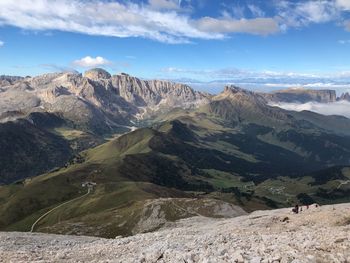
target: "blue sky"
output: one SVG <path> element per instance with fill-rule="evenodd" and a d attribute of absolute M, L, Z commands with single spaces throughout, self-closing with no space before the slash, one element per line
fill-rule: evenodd
<path fill-rule="evenodd" d="M 0 0 L 0 74 L 15 75 L 35 75 L 49 72 L 70 70 L 74 69 L 82 72 L 91 67 L 103 67 L 112 73 L 125 72 L 143 78 L 160 78 L 181 81 L 211 92 L 218 92 L 225 83 L 234 83 L 244 87 L 261 90 L 268 90 L 301 85 L 312 88 L 336 88 L 339 92 L 350 90 L 350 0 L 291 1 L 283 0 L 226 0 L 222 1 L 202 0 L 146 0 L 142 1 L 34 0 Z"/>

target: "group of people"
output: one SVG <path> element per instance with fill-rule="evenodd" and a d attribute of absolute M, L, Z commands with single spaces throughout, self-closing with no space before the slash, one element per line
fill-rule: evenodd
<path fill-rule="evenodd" d="M 297 203 L 294 208 L 292 210 L 293 213 L 297 214 L 303 211 L 303 206 L 299 206 Z M 305 205 L 305 208 L 308 209 L 309 209 L 310 205 Z M 314 204 L 316 208 L 320 206 L 318 204 Z"/>

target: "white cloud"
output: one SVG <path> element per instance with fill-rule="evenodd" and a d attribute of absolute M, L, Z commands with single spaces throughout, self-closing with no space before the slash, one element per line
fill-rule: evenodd
<path fill-rule="evenodd" d="M 176 0 L 149 0 L 149 4 L 151 8 L 158 10 L 179 10 L 180 8 L 180 2 Z"/>
<path fill-rule="evenodd" d="M 295 88 L 316 89 L 314 90 L 321 89 L 327 89 L 336 90 L 338 94 L 344 92 L 348 92 L 350 89 L 350 83 L 346 83 L 340 84 L 342 83 L 327 82 L 307 83 L 296 83 L 298 82 L 292 83 L 294 82 L 286 83 L 277 82 L 275 83 L 262 83 L 263 86 L 273 88 L 279 89 L 286 88 L 286 89 Z"/>
<path fill-rule="evenodd" d="M 98 67 L 100 66 L 111 65 L 111 62 L 108 60 L 102 57 L 98 56 L 95 58 L 88 56 L 85 57 L 81 59 L 73 61 L 73 65 L 85 68 Z"/>
<path fill-rule="evenodd" d="M 237 19 L 240 19 L 245 17 L 245 7 L 238 4 L 236 4 L 236 5 L 230 8 L 232 13 L 233 17 Z M 230 13 L 227 11 L 225 9 L 222 13 L 223 17 L 231 17 Z M 226 8 L 228 7 L 224 5 Z"/>
<path fill-rule="evenodd" d="M 311 23 L 319 23 L 334 22 L 338 25 L 344 24 L 345 29 L 350 32 L 350 20 L 346 20 L 344 21 L 345 15 L 350 9 L 350 0 L 312 0 L 296 2 L 289 1 L 283 0 L 278 3 L 280 22 L 286 27 L 297 27 L 306 26 Z"/>
<path fill-rule="evenodd" d="M 335 22 L 342 24 L 344 19 L 343 12 L 350 11 L 350 0 L 311 0 L 299 1 L 275 0 L 277 4 L 276 15 L 272 17 L 266 17 L 266 13 L 258 5 L 248 4 L 244 6 L 235 5 L 232 12 L 237 9 L 237 14 L 232 18 L 229 14 L 218 17 L 203 17 L 193 18 L 188 11 L 192 9 L 190 0 L 185 1 L 177 0 L 150 0 L 143 4 L 139 1 L 63 0 L 0 0 L 0 25 L 9 25 L 28 30 L 44 31 L 55 30 L 95 35 L 119 37 L 141 37 L 167 43 L 191 43 L 193 39 L 224 39 L 235 33 L 245 33 L 259 35 L 267 35 L 286 30 L 290 27 L 299 27 L 314 23 Z M 350 21 L 346 21 L 344 25 L 350 32 Z M 249 14 L 250 19 L 245 18 L 244 14 Z M 226 4 L 225 8 L 230 7 Z"/>
<path fill-rule="evenodd" d="M 326 103 L 310 102 L 301 104 L 299 103 L 274 103 L 269 105 L 274 106 L 282 108 L 287 110 L 298 111 L 303 111 L 305 110 L 314 112 L 319 113 L 325 115 L 337 115 L 344 116 L 348 118 L 350 118 L 350 102 L 346 101 L 337 101 L 339 102 L 330 103 Z"/>
<path fill-rule="evenodd" d="M 344 28 L 348 31 L 350 31 L 350 20 L 343 20 L 346 18 L 346 14 L 350 9 L 350 0 L 316 0 L 296 1 L 282 0 L 277 2 L 277 7 L 278 13 L 276 18 L 282 26 L 280 27 L 285 29 L 289 27 L 299 27 L 306 26 L 312 23 L 320 23 L 333 22 L 339 25 L 344 25 Z"/>
<path fill-rule="evenodd" d="M 348 0 L 336 0 L 336 5 L 342 9 L 345 10 L 350 10 L 350 1 Z"/>
<path fill-rule="evenodd" d="M 337 14 L 337 11 L 332 2 L 326 1 L 308 1 L 310 2 L 301 3 L 297 6 L 296 11 L 302 17 L 307 21 L 315 23 L 319 23 L 326 22 L 333 20 Z"/>
<path fill-rule="evenodd" d="M 189 69 L 173 67 L 167 67 L 169 68 L 165 68 L 161 69 L 161 72 L 171 75 L 175 75 L 188 76 L 194 75 L 201 78 L 204 77 L 204 78 L 217 79 L 234 78 L 252 76 L 253 72 L 248 71 L 234 68 L 214 69 Z"/>
<path fill-rule="evenodd" d="M 338 26 L 344 26 L 345 30 L 350 31 L 350 20 L 348 20 L 350 8 L 350 0 L 304 0 L 300 1 L 288 0 L 274 0 L 273 3 L 275 14 L 274 19 L 278 22 L 282 32 L 287 31 L 287 29 L 295 27 L 299 28 L 309 26 L 310 24 L 331 23 Z"/>
<path fill-rule="evenodd" d="M 250 11 L 251 12 L 253 16 L 258 17 L 263 17 L 265 16 L 265 12 L 260 8 L 257 5 L 249 4 L 247 6 Z"/>
<path fill-rule="evenodd" d="M 179 13 L 177 8 L 181 6 L 181 1 L 169 0 L 150 0 L 149 4 L 144 4 L 128 1 L 124 3 L 113 1 L 53 0 L 0 0 L 0 25 L 9 25 L 29 30 L 43 31 L 48 30 L 56 30 L 82 33 L 92 35 L 98 35 L 120 37 L 142 37 L 168 43 L 189 43 L 193 39 L 223 39 L 230 33 L 238 32 L 263 35 L 278 32 L 277 22 L 271 18 L 247 19 L 236 20 L 228 19 L 204 18 L 194 19 L 187 13 Z M 185 1 L 187 6 L 189 2 Z"/>
<path fill-rule="evenodd" d="M 225 18 L 219 19 L 209 17 L 205 17 L 196 21 L 196 25 L 201 31 L 215 33 L 247 33 L 261 35 L 267 35 L 279 32 L 279 25 L 274 19 L 270 18 L 241 19 L 238 20 L 236 19 Z"/>
<path fill-rule="evenodd" d="M 0 41 L 0 47 L 3 47 L 5 43 L 2 41 Z"/>
<path fill-rule="evenodd" d="M 305 78 L 309 79 L 320 78 L 321 76 L 316 74 L 308 73 L 274 71 L 268 70 L 255 71 L 243 69 L 233 68 L 211 69 L 188 69 L 173 67 L 170 67 L 161 69 L 162 72 L 170 74 L 185 74 L 200 75 L 213 78 L 217 78 L 221 79 L 224 78 L 228 79 L 243 78 L 262 79 L 275 78 L 294 79 Z"/>
<path fill-rule="evenodd" d="M 224 37 L 219 34 L 210 34 L 206 32 L 202 32 L 191 25 L 191 19 L 187 16 L 178 14 L 172 11 L 159 11 L 151 9 L 148 5 L 144 5 L 132 3 L 124 4 L 118 2 L 96 1 L 70 0 L 51 1 L 49 0 L 20 0 L 16 1 L 8 0 L 0 0 L 0 24 L 10 25 L 25 29 L 34 30 L 57 30 L 82 33 L 93 35 L 101 35 L 119 37 L 143 37 L 169 43 L 176 43 L 189 42 L 189 38 L 215 39 Z"/>
<path fill-rule="evenodd" d="M 300 27 L 309 25 L 311 23 L 323 23 L 333 21 L 337 21 L 341 19 L 341 9 L 336 5 L 335 0 L 313 0 L 296 2 L 283 0 L 278 2 L 277 7 L 279 20 L 283 27 Z"/>

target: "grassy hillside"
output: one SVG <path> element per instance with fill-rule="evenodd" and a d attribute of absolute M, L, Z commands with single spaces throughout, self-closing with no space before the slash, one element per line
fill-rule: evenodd
<path fill-rule="evenodd" d="M 103 142 L 102 138 L 87 132 L 75 129 L 70 126 L 62 119 L 58 116 L 53 114 L 38 112 L 30 114 L 22 119 L 0 123 L 0 184 L 6 184 L 29 177 L 38 175 L 43 173 L 63 166 L 72 159 L 81 151 L 95 146 Z"/>
<path fill-rule="evenodd" d="M 60 137 L 47 131 L 47 130 L 39 127 L 25 120 L 22 120 L 14 122 L 8 122 L 0 124 L 0 184 L 5 183 L 9 183 L 22 178 L 36 175 L 53 168 L 63 166 L 73 155 L 73 151 L 67 141 Z"/>
<path fill-rule="evenodd" d="M 320 138 L 314 136 L 314 145 L 307 134 L 303 134 L 304 141 L 291 135 L 286 131 L 277 132 L 271 128 L 252 124 L 229 128 L 224 126 L 225 120 L 202 114 L 198 119 L 198 112 L 193 112 L 189 115 L 177 116 L 177 120 L 170 120 L 156 125 L 152 128 L 142 128 L 84 152 L 80 153 L 80 161 L 58 170 L 11 185 L 0 187 L 0 226 L 2 230 L 29 230 L 34 221 L 47 211 L 64 202 L 85 194 L 87 190 L 80 185 L 88 180 L 97 184 L 93 192 L 85 197 L 58 209 L 42 220 L 36 230 L 45 232 L 84 234 L 110 237 L 157 229 L 167 222 L 197 214 L 193 209 L 203 214 L 211 215 L 213 210 L 220 211 L 220 202 L 240 205 L 247 211 L 292 205 L 298 202 L 313 202 L 326 203 L 349 201 L 349 186 L 346 182 L 350 179 L 349 169 L 342 166 L 315 172 L 327 166 L 323 159 L 332 160 L 332 154 L 321 141 L 328 140 L 333 143 L 332 147 L 340 151 L 344 161 L 349 157 L 346 143 L 342 143 L 342 148 L 333 146 L 344 137 L 320 133 Z M 186 199 L 192 200 L 192 208 L 188 210 L 185 204 Z M 203 205 L 203 200 L 208 199 L 215 203 Z M 318 150 L 318 159 L 309 153 Z M 158 198 L 171 198 L 158 204 Z M 177 212 L 179 206 L 188 212 Z M 268 141 L 266 134 L 270 134 Z"/>

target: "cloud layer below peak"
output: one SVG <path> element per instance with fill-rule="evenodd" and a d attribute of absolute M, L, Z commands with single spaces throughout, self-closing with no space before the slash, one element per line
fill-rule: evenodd
<path fill-rule="evenodd" d="M 306 103 L 279 103 L 271 104 L 269 105 L 274 106 L 282 108 L 287 110 L 298 111 L 310 111 L 318 113 L 324 115 L 334 115 L 343 116 L 349 118 L 350 118 L 350 102 L 346 101 L 337 101 L 339 102 L 327 103 L 310 102 Z"/>

